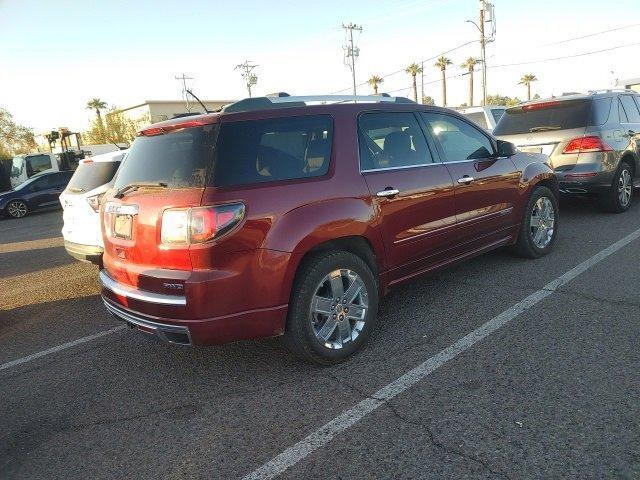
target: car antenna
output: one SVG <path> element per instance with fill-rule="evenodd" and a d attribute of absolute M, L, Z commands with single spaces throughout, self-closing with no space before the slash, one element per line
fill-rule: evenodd
<path fill-rule="evenodd" d="M 205 113 L 211 113 L 204 104 L 191 90 L 185 89 L 185 92 L 189 94 L 202 106 L 205 111 Z"/>

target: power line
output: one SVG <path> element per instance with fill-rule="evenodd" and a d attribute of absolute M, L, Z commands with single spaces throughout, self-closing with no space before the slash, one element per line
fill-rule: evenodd
<path fill-rule="evenodd" d="M 552 46 L 567 43 L 572 41 L 579 40 L 612 32 L 634 27 L 640 26 L 640 22 L 635 24 L 627 25 L 614 28 L 585 35 L 577 37 L 570 38 L 563 40 L 546 44 L 540 45 L 540 47 Z"/>
<path fill-rule="evenodd" d="M 526 65 L 558 60 L 581 57 L 610 51 L 622 48 L 625 48 L 635 46 L 639 46 L 640 42 L 628 44 L 615 46 L 610 48 L 570 55 L 558 57 L 542 59 L 538 60 L 505 64 L 488 66 L 487 68 L 501 68 L 506 67 Z"/>
<path fill-rule="evenodd" d="M 437 54 L 432 57 L 428 58 L 417 63 L 421 64 L 429 61 L 434 60 L 441 56 L 459 49 L 465 46 L 478 42 L 478 40 L 472 40 L 459 45 L 443 52 Z M 383 79 L 388 77 L 405 71 L 406 67 L 403 68 L 387 74 L 381 76 Z M 339 93 L 344 92 L 352 88 L 351 86 L 347 88 L 332 92 L 328 95 L 331 95 Z M 357 84 L 356 87 L 365 85 L 369 82 L 364 80 L 364 82 Z"/>

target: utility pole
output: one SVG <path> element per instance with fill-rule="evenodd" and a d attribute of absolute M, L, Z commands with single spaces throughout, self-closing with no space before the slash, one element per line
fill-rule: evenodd
<path fill-rule="evenodd" d="M 187 86 L 186 81 L 189 80 L 193 80 L 193 77 L 188 77 L 183 72 L 181 76 L 175 76 L 176 81 L 177 80 L 181 80 L 182 82 L 182 92 L 186 105 L 187 112 L 191 113 L 190 106 L 189 96 L 187 93 Z"/>
<path fill-rule="evenodd" d="M 487 90 L 486 63 L 486 49 L 485 26 L 485 12 L 486 4 L 485 0 L 480 0 L 480 34 L 481 56 L 482 80 L 482 106 L 486 106 Z"/>
<path fill-rule="evenodd" d="M 252 73 L 253 69 L 259 65 L 253 64 L 250 60 L 245 60 L 245 62 L 234 67 L 235 70 L 241 70 L 241 75 L 245 82 L 248 92 L 249 99 L 252 97 L 251 87 L 257 84 L 258 77 Z"/>
<path fill-rule="evenodd" d="M 424 91 L 424 62 L 421 62 L 421 93 L 420 104 L 424 104 L 424 96 L 425 98 Z"/>
<path fill-rule="evenodd" d="M 349 23 L 348 25 L 342 24 L 342 28 L 348 32 L 348 44 L 343 46 L 343 50 L 345 51 L 345 64 L 347 64 L 352 71 L 353 91 L 353 95 L 356 96 L 356 82 L 355 61 L 359 54 L 359 47 L 354 46 L 353 33 L 354 30 L 360 32 L 362 31 L 362 27 L 357 25 L 353 23 Z"/>
<path fill-rule="evenodd" d="M 486 0 L 479 0 L 480 8 L 480 13 L 479 24 L 471 20 L 466 20 L 466 22 L 471 23 L 479 30 L 480 35 L 481 57 L 482 79 L 482 106 L 486 105 L 487 93 L 487 76 L 486 53 L 486 45 L 495 40 L 496 29 L 495 14 L 495 6 Z M 486 31 L 486 23 L 490 24 L 491 29 L 488 35 Z"/>

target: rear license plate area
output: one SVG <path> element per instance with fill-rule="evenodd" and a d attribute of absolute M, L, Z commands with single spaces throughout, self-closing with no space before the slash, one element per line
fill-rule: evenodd
<path fill-rule="evenodd" d="M 529 153 L 542 153 L 542 147 L 520 147 L 520 149 L 522 152 Z"/>
<path fill-rule="evenodd" d="M 113 232 L 115 237 L 125 239 L 131 239 L 132 234 L 132 230 L 133 216 L 126 214 L 116 214 L 114 221 L 114 228 Z"/>

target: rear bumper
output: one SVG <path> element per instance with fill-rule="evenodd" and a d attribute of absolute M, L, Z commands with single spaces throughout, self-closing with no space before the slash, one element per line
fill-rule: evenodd
<path fill-rule="evenodd" d="M 79 260 L 99 265 L 104 251 L 102 247 L 94 245 L 87 245 L 70 242 L 65 240 L 64 245 L 66 250 L 69 255 Z"/>
<path fill-rule="evenodd" d="M 613 172 L 582 172 L 578 173 L 570 170 L 563 172 L 556 172 L 555 175 L 559 182 L 560 192 L 566 194 L 600 193 L 610 188 L 613 180 Z"/>
<path fill-rule="evenodd" d="M 167 342 L 185 345 L 209 345 L 226 343 L 241 340 L 269 337 L 281 335 L 284 330 L 288 305 L 251 310 L 210 318 L 188 319 L 189 306 L 185 297 L 181 296 L 165 295 L 142 290 L 116 282 L 103 269 L 99 276 L 102 287 L 102 295 L 106 308 L 116 317 L 130 326 L 146 333 L 152 334 Z M 140 311 L 155 311 L 164 307 L 171 311 L 180 312 L 179 318 L 154 315 Z"/>

